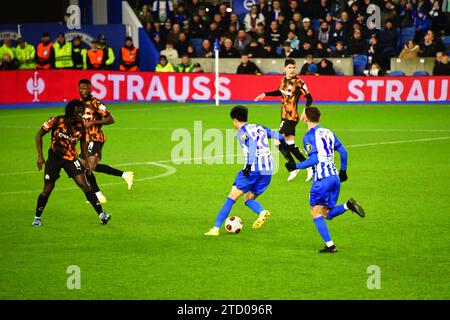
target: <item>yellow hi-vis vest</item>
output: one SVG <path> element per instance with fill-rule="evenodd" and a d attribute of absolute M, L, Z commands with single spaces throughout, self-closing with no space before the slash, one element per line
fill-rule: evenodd
<path fill-rule="evenodd" d="M 57 42 L 53 44 L 53 46 L 55 53 L 55 68 L 72 68 L 73 66 L 72 53 L 72 43 L 67 41 L 66 41 L 64 45 L 62 46 Z"/>

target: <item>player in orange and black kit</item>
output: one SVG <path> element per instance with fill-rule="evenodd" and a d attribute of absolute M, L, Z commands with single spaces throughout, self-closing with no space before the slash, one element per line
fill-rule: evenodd
<path fill-rule="evenodd" d="M 298 102 L 300 97 L 303 96 L 307 99 L 305 107 L 311 106 L 313 99 L 308 90 L 307 86 L 303 80 L 296 74 L 296 63 L 294 59 L 285 59 L 285 69 L 286 75 L 281 81 L 279 88 L 275 91 L 263 93 L 256 97 L 255 101 L 263 100 L 267 96 L 281 96 L 282 107 L 281 114 L 281 124 L 278 131 L 285 137 L 287 147 L 279 150 L 288 162 L 295 163 L 293 156 L 295 156 L 300 162 L 305 160 L 305 158 L 298 147 L 295 144 L 295 129 L 300 117 L 298 107 Z M 298 174 L 299 170 L 294 170 L 290 172 L 288 180 L 292 180 Z M 310 180 L 308 172 L 308 177 L 307 181 Z"/>
<path fill-rule="evenodd" d="M 104 212 L 95 194 L 91 189 L 86 178 L 85 169 L 89 176 L 90 170 L 89 166 L 84 167 L 78 158 L 78 153 L 76 149 L 77 142 L 80 141 L 82 153 L 86 154 L 85 130 L 82 118 L 84 110 L 84 105 L 81 101 L 74 99 L 68 103 L 65 109 L 65 114 L 56 117 L 52 117 L 45 122 L 37 133 L 35 138 L 38 155 L 37 165 L 40 172 L 45 162 L 44 190 L 39 196 L 37 202 L 36 214 L 32 226 L 41 226 L 41 216 L 50 195 L 60 174 L 61 169 L 65 170 L 69 177 L 73 178 L 76 183 L 84 192 L 87 200 L 91 203 L 98 215 L 102 224 L 106 224 L 111 217 L 110 215 Z M 51 131 L 52 141 L 48 154 L 47 162 L 44 159 L 42 149 L 42 137 Z"/>
<path fill-rule="evenodd" d="M 134 173 L 130 171 L 123 171 L 113 168 L 108 165 L 97 163 L 101 160 L 102 154 L 102 150 L 105 140 L 105 136 L 102 130 L 102 125 L 114 124 L 114 119 L 105 106 L 100 100 L 92 96 L 91 91 L 91 84 L 89 80 L 85 79 L 81 79 L 78 84 L 79 88 L 79 92 L 82 100 L 85 104 L 84 121 L 86 128 L 86 140 L 88 144 L 87 157 L 81 161 L 87 161 L 92 171 L 99 172 L 121 177 L 127 182 L 129 191 L 131 190 L 133 183 Z M 88 180 L 93 190 L 101 203 L 106 203 L 106 198 L 101 192 L 97 184 L 94 174 L 88 175 Z"/>

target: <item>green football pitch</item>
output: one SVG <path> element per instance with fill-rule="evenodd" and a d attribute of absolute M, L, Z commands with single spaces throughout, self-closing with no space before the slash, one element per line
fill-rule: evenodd
<path fill-rule="evenodd" d="M 130 192 L 121 178 L 97 174 L 97 180 L 108 201 L 103 208 L 112 214 L 112 220 L 103 227 L 81 192 L 63 171 L 44 213 L 42 227 L 31 227 L 37 199 L 43 184 L 43 173 L 37 170 L 34 137 L 40 126 L 48 117 L 62 113 L 62 107 L 54 108 L 0 111 L 1 156 L 0 171 L 0 299 L 450 299 L 450 293 L 450 169 L 450 107 L 442 105 L 322 105 L 323 125 L 333 130 L 347 148 L 349 155 L 348 181 L 342 184 L 340 202 L 354 196 L 364 207 L 367 214 L 365 220 L 350 212 L 326 222 L 339 252 L 333 255 L 317 254 L 324 245 L 310 217 L 308 200 L 310 183 L 305 182 L 305 171 L 292 181 L 287 182 L 287 172 L 282 168 L 274 175 L 270 188 L 258 199 L 272 214 L 262 229 L 254 230 L 250 227 L 256 217 L 240 200 L 230 213 L 242 218 L 245 226 L 240 234 L 228 234 L 222 227 L 220 236 L 211 238 L 203 235 L 211 226 L 230 189 L 235 176 L 242 166 L 225 145 L 235 138 L 227 129 L 233 129 L 228 113 L 232 105 L 215 106 L 203 104 L 166 103 L 162 104 L 131 103 L 108 106 L 117 122 L 104 128 L 107 138 L 103 153 L 103 163 L 135 172 L 135 186 Z M 279 104 L 249 105 L 249 121 L 275 128 L 279 126 Z M 175 138 L 188 133 L 193 140 L 186 140 L 182 155 L 193 163 L 173 163 L 172 158 L 178 154 L 181 141 Z M 74 265 L 78 270 L 80 289 L 69 289 Z M 298 125 L 297 144 L 307 129 L 302 125 Z M 211 163 L 215 156 L 223 162 L 226 153 L 229 164 Z M 48 149 L 50 136 L 46 135 L 44 149 Z M 213 139 L 221 148 L 211 149 Z"/>

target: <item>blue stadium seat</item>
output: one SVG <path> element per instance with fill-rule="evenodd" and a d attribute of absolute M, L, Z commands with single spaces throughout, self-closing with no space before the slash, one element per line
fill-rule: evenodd
<path fill-rule="evenodd" d="M 340 71 L 336 71 L 336 75 L 341 76 L 345 75 L 344 74 L 344 73 Z"/>
<path fill-rule="evenodd" d="M 411 75 L 416 76 L 427 76 L 430 74 L 426 71 L 416 71 Z"/>
<path fill-rule="evenodd" d="M 403 71 L 391 71 L 387 74 L 390 76 L 403 76 L 405 75 Z"/>
<path fill-rule="evenodd" d="M 450 36 L 444 36 L 442 39 L 442 43 L 443 43 L 447 51 L 449 51 L 450 49 Z"/>
<path fill-rule="evenodd" d="M 190 43 L 192 44 L 194 48 L 196 53 L 199 54 L 200 54 L 201 49 L 203 40 L 202 38 L 192 38 L 194 39 L 190 39 Z"/>
<path fill-rule="evenodd" d="M 400 34 L 400 43 L 399 45 L 402 49 L 407 42 L 407 41 L 412 40 L 413 40 L 415 35 L 415 31 L 414 27 L 405 27 L 401 29 Z"/>
<path fill-rule="evenodd" d="M 284 48 L 282 47 L 276 47 L 276 54 L 280 56 L 282 55 Z"/>
<path fill-rule="evenodd" d="M 320 26 L 320 21 L 318 20 L 311 20 L 311 28 L 315 31 L 317 32 L 319 30 Z"/>
<path fill-rule="evenodd" d="M 354 71 L 354 75 L 358 76 L 359 75 L 363 75 L 363 72 L 366 68 L 367 63 L 367 59 L 368 59 L 366 55 L 356 55 L 353 60 Z"/>
<path fill-rule="evenodd" d="M 269 72 L 265 73 L 265 75 L 279 75 L 282 73 L 278 72 Z"/>

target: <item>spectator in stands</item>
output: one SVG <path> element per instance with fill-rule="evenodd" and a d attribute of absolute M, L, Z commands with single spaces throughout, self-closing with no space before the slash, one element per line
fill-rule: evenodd
<path fill-rule="evenodd" d="M 98 37 L 98 46 L 104 51 L 105 59 L 105 63 L 104 68 L 108 70 L 112 68 L 112 66 L 115 61 L 115 55 L 113 50 L 112 47 L 108 46 L 107 41 L 107 39 L 105 35 L 101 33 Z"/>
<path fill-rule="evenodd" d="M 98 41 L 94 39 L 91 43 L 91 49 L 87 50 L 86 57 L 86 59 L 87 69 L 92 70 L 97 70 L 104 69 L 105 63 L 105 56 L 104 52 L 100 47 L 99 49 Z"/>
<path fill-rule="evenodd" d="M 446 18 L 444 13 L 441 8 L 440 3 L 441 2 L 437 0 L 433 2 L 433 6 L 429 14 L 431 21 L 431 29 L 437 33 L 441 33 L 439 32 L 445 33 L 446 23 Z"/>
<path fill-rule="evenodd" d="M 308 55 L 313 55 L 316 53 L 315 49 L 310 42 L 306 41 L 305 41 L 300 49 L 300 57 L 305 57 Z"/>
<path fill-rule="evenodd" d="M 238 31 L 238 35 L 237 36 L 234 43 L 234 48 L 241 54 L 243 54 L 245 51 L 247 46 L 250 42 L 251 38 L 245 31 L 246 30 L 242 29 Z"/>
<path fill-rule="evenodd" d="M 311 28 L 311 22 L 310 18 L 306 17 L 302 19 L 302 27 L 299 32 L 299 35 L 301 43 L 306 40 L 308 30 L 312 29 Z"/>
<path fill-rule="evenodd" d="M 236 40 L 238 32 L 233 24 L 230 24 L 227 31 L 224 33 L 224 37 L 227 38 L 231 39 L 234 44 L 235 39 Z"/>
<path fill-rule="evenodd" d="M 390 64 L 390 58 L 397 56 L 397 31 L 393 26 L 393 22 L 390 20 L 386 20 L 385 27 L 380 34 L 379 43 L 382 58 L 380 64 L 384 69 L 388 69 Z"/>
<path fill-rule="evenodd" d="M 387 21 L 396 21 L 397 17 L 397 14 L 396 7 L 392 1 L 393 0 L 385 0 L 385 4 L 384 5 L 381 9 L 381 25 L 385 25 Z"/>
<path fill-rule="evenodd" d="M 200 20 L 206 24 L 204 25 L 208 25 L 211 21 L 211 18 L 207 15 L 206 8 L 207 7 L 202 6 L 199 8 L 198 15 L 200 16 Z"/>
<path fill-rule="evenodd" d="M 291 19 L 291 24 L 294 24 L 295 28 L 296 34 L 302 29 L 302 17 L 300 12 L 298 11 L 296 11 L 293 16 L 292 21 Z"/>
<path fill-rule="evenodd" d="M 173 65 L 169 62 L 168 61 L 166 56 L 162 55 L 160 55 L 159 63 L 157 65 L 155 69 L 156 72 L 175 72 Z"/>
<path fill-rule="evenodd" d="M 10 63 L 14 63 L 15 57 L 14 47 L 12 45 L 12 40 L 10 37 L 6 37 L 3 42 L 3 44 L 0 48 L 0 59 L 4 60 L 7 66 L 8 64 L 8 68 Z M 9 59 L 4 59 L 6 54 L 7 55 L 11 58 Z"/>
<path fill-rule="evenodd" d="M 218 24 L 214 21 L 210 23 L 209 30 L 207 34 L 206 38 L 210 40 L 211 43 L 214 43 L 215 39 L 220 37 L 220 32 L 218 28 Z"/>
<path fill-rule="evenodd" d="M 301 69 L 300 72 L 301 75 L 312 75 L 316 74 L 317 70 L 317 65 L 313 63 L 315 62 L 313 60 L 313 55 L 309 54 L 307 55 L 306 56 L 306 60 Z"/>
<path fill-rule="evenodd" d="M 401 28 L 408 27 L 412 27 L 414 23 L 414 20 L 415 10 L 412 3 L 409 1 L 405 0 L 401 0 L 399 6 L 399 13 L 398 17 L 399 21 L 399 25 Z"/>
<path fill-rule="evenodd" d="M 330 35 L 330 28 L 327 21 L 323 21 L 320 26 L 319 32 L 318 35 L 318 41 L 322 43 L 323 44 L 327 44 L 329 43 Z"/>
<path fill-rule="evenodd" d="M 289 21 L 293 20 L 294 15 L 297 11 L 299 13 L 298 9 L 299 11 L 298 1 L 296 0 L 291 0 L 288 4 L 288 9 L 287 7 L 285 11 L 286 19 Z"/>
<path fill-rule="evenodd" d="M 429 29 L 423 38 L 423 42 L 420 45 L 420 54 L 418 54 L 422 57 L 435 57 L 436 53 L 439 51 L 445 51 L 443 46 L 440 42 L 435 40 L 435 35 L 433 31 Z"/>
<path fill-rule="evenodd" d="M 269 15 L 271 11 L 271 7 L 267 0 L 260 0 L 257 2 L 258 8 L 259 6 L 259 10 L 264 16 L 266 21 L 269 21 Z"/>
<path fill-rule="evenodd" d="M 74 64 L 74 68 L 80 70 L 85 69 L 87 68 L 86 61 L 86 55 L 87 51 L 83 46 L 81 41 L 81 37 L 82 36 L 78 35 L 73 39 L 72 44 L 72 59 Z"/>
<path fill-rule="evenodd" d="M 340 20 L 345 33 L 349 35 L 351 35 L 353 30 L 352 27 L 352 23 L 349 18 L 349 15 L 347 11 L 342 11 L 340 15 Z"/>
<path fill-rule="evenodd" d="M 347 43 L 348 37 L 343 28 L 343 25 L 341 20 L 337 20 L 336 19 L 334 28 L 330 34 L 329 43 L 330 46 L 336 46 L 336 43 L 339 41 L 343 42 L 344 44 Z"/>
<path fill-rule="evenodd" d="M 36 68 L 46 70 L 53 68 L 55 59 L 55 54 L 52 42 L 50 40 L 50 36 L 48 32 L 43 32 L 41 38 L 41 42 L 38 44 L 36 52 Z"/>
<path fill-rule="evenodd" d="M 202 45 L 199 57 L 206 58 L 210 58 L 214 57 L 214 55 L 213 48 L 212 48 L 210 40 L 206 39 L 204 39 L 202 43 Z"/>
<path fill-rule="evenodd" d="M 282 39 L 285 39 L 289 30 L 289 21 L 287 21 L 285 16 L 283 12 L 278 15 L 278 19 L 276 21 L 278 25 L 278 28 L 281 33 L 282 37 Z"/>
<path fill-rule="evenodd" d="M 270 45 L 266 43 L 264 46 L 265 54 L 266 58 L 277 58 L 279 57 L 274 48 Z"/>
<path fill-rule="evenodd" d="M 377 37 L 374 34 L 370 39 L 367 48 L 367 52 L 366 50 L 365 55 L 367 55 L 368 59 L 368 64 L 377 63 L 379 63 L 381 58 L 381 51 L 379 46 Z"/>
<path fill-rule="evenodd" d="M 249 33 L 254 33 L 256 32 L 256 28 L 259 23 L 261 23 L 265 24 L 265 18 L 263 14 L 259 12 L 259 7 L 255 4 L 251 6 L 251 11 L 245 15 L 244 22 L 245 27 L 245 31 Z"/>
<path fill-rule="evenodd" d="M 120 70 L 123 71 L 138 71 L 139 69 L 140 62 L 139 53 L 139 49 L 135 47 L 134 46 L 133 41 L 131 37 L 126 37 L 125 39 L 125 43 L 124 47 L 121 48 L 120 63 Z"/>
<path fill-rule="evenodd" d="M 64 69 L 73 68 L 72 53 L 72 43 L 67 41 L 66 41 L 64 33 L 58 33 L 57 38 L 57 42 L 53 44 L 53 46 L 55 54 L 55 68 L 58 69 Z"/>
<path fill-rule="evenodd" d="M 213 17 L 213 22 L 218 26 L 216 27 L 218 35 L 220 35 L 224 33 L 227 30 L 228 26 L 224 21 L 220 13 L 216 13 Z"/>
<path fill-rule="evenodd" d="M 299 56 L 299 52 L 291 47 L 291 43 L 289 41 L 285 41 L 283 46 L 283 50 L 281 56 L 283 58 L 298 58 Z"/>
<path fill-rule="evenodd" d="M 331 51 L 327 44 L 323 44 L 322 42 L 317 42 L 315 50 L 318 57 L 330 57 Z"/>
<path fill-rule="evenodd" d="M 336 75 L 336 73 L 333 67 L 333 63 L 329 60 L 324 58 L 322 58 L 318 64 L 317 62 L 317 74 L 320 75 Z"/>
<path fill-rule="evenodd" d="M 206 33 L 206 26 L 205 22 L 201 20 L 199 15 L 194 15 L 191 21 L 190 22 L 190 34 L 191 38 L 204 38 L 204 37 Z"/>
<path fill-rule="evenodd" d="M 191 44 L 187 47 L 186 54 L 191 58 L 197 57 L 197 53 L 193 45 Z"/>
<path fill-rule="evenodd" d="M 266 53 L 262 44 L 260 44 L 257 40 L 253 39 L 252 39 L 247 49 L 248 54 L 249 58 L 264 58 L 266 57 Z"/>
<path fill-rule="evenodd" d="M 177 7 L 176 12 L 174 15 L 174 22 L 179 23 L 177 24 L 183 25 L 184 23 L 188 18 L 187 14 L 186 13 L 185 7 L 183 4 L 179 4 Z"/>
<path fill-rule="evenodd" d="M 179 55 L 178 51 L 174 48 L 174 44 L 170 41 L 167 41 L 165 48 L 165 49 L 160 52 L 160 54 L 165 56 L 169 59 L 175 59 L 179 57 Z"/>
<path fill-rule="evenodd" d="M 408 40 L 404 47 L 399 56 L 399 58 L 406 59 L 412 58 L 416 58 L 419 56 L 420 48 L 419 46 L 415 44 L 414 40 Z"/>
<path fill-rule="evenodd" d="M 349 43 L 348 49 L 350 54 L 354 56 L 366 52 L 366 43 L 364 39 L 363 39 L 361 35 L 361 31 L 357 29 L 353 32 L 353 36 L 350 38 Z"/>
<path fill-rule="evenodd" d="M 256 66 L 256 64 L 250 61 L 247 53 L 245 53 L 241 55 L 241 62 L 237 69 L 237 74 L 262 74 L 261 70 Z"/>
<path fill-rule="evenodd" d="M 8 53 L 4 53 L 3 55 L 0 55 L 0 70 L 13 70 L 17 69 L 17 64 L 16 64 Z"/>
<path fill-rule="evenodd" d="M 177 65 L 176 70 L 177 72 L 181 72 L 183 73 L 188 72 L 192 72 L 194 67 L 189 56 L 186 54 L 181 57 L 181 61 L 180 64 Z"/>
<path fill-rule="evenodd" d="M 231 15 L 228 11 L 228 5 L 225 3 L 221 3 L 219 6 L 219 13 L 221 16 L 221 18 L 225 27 L 229 25 L 231 20 Z"/>
<path fill-rule="evenodd" d="M 192 17 L 198 14 L 198 11 L 201 6 L 200 0 L 191 0 L 189 1 L 185 1 L 187 15 L 190 17 Z"/>
<path fill-rule="evenodd" d="M 154 0 L 152 10 L 153 14 L 155 17 L 159 17 L 160 21 L 165 22 L 168 18 L 170 19 L 172 18 L 174 9 L 173 4 L 171 0 Z"/>
<path fill-rule="evenodd" d="M 252 35 L 253 38 L 256 39 L 260 37 L 266 37 L 266 29 L 264 23 L 261 22 L 257 24 L 255 32 Z"/>
<path fill-rule="evenodd" d="M 236 13 L 232 13 L 230 16 L 230 25 L 234 25 L 235 26 L 235 30 L 240 30 L 242 27 L 242 25 L 237 14 Z"/>
<path fill-rule="evenodd" d="M 369 69 L 363 71 L 363 74 L 367 76 L 382 76 L 386 75 L 386 71 L 380 67 L 380 65 L 376 63 L 374 63 L 370 65 Z"/>
<path fill-rule="evenodd" d="M 428 15 L 424 12 L 424 9 L 419 9 L 414 17 L 414 23 L 413 25 L 415 29 L 415 35 L 414 39 L 416 42 L 420 41 L 428 30 L 430 29 L 430 19 Z"/>
<path fill-rule="evenodd" d="M 142 9 L 139 13 L 138 17 L 143 26 L 146 26 L 148 22 L 152 23 L 154 20 L 152 12 L 150 10 L 148 5 L 146 4 L 145 3 L 142 7 Z"/>
<path fill-rule="evenodd" d="M 290 31 L 286 40 L 290 42 L 290 46 L 294 49 L 298 51 L 299 50 L 300 42 L 298 38 L 294 32 L 292 31 Z"/>
<path fill-rule="evenodd" d="M 279 14 L 283 13 L 283 8 L 282 10 L 281 4 L 279 0 L 276 0 L 272 1 L 272 9 L 269 13 L 269 20 L 270 22 L 275 21 L 278 19 Z"/>
<path fill-rule="evenodd" d="M 198 73 L 203 73 L 203 69 L 202 69 L 200 64 L 199 63 L 195 63 L 193 69 L 193 71 L 191 72 Z"/>
<path fill-rule="evenodd" d="M 15 54 L 17 61 L 19 65 L 19 69 L 34 69 L 36 68 L 35 59 L 35 47 L 32 45 L 27 43 L 23 37 L 19 37 L 21 38 L 18 38 L 18 44 L 16 48 L 15 49 Z"/>
<path fill-rule="evenodd" d="M 153 38 L 152 40 L 154 45 L 155 45 L 156 50 L 159 51 L 163 50 L 163 46 L 162 44 L 160 35 L 157 33 L 156 33 Z"/>
<path fill-rule="evenodd" d="M 172 30 L 168 32 L 167 41 L 168 43 L 169 41 L 174 45 L 178 42 L 178 38 L 180 33 L 181 33 L 181 29 L 180 24 L 176 23 L 175 22 L 172 26 Z"/>
<path fill-rule="evenodd" d="M 182 56 L 187 53 L 187 49 L 190 44 L 189 40 L 187 40 L 187 38 L 186 33 L 182 32 L 180 32 L 178 36 L 178 40 L 174 47 L 178 53 L 179 56 Z"/>
<path fill-rule="evenodd" d="M 220 51 L 219 56 L 221 58 L 239 58 L 240 56 L 239 52 L 233 47 L 233 43 L 231 39 L 227 38 L 226 38 Z"/>
<path fill-rule="evenodd" d="M 448 53 L 445 50 L 444 52 L 440 52 L 440 57 L 439 59 L 437 58 L 436 62 L 433 69 L 433 75 L 438 76 L 450 76 L 450 66 Z"/>
<path fill-rule="evenodd" d="M 299 4 L 299 10 L 303 18 L 304 17 L 313 17 L 315 16 L 314 12 L 314 8 L 315 4 L 314 5 L 314 0 L 299 0 L 301 1 Z"/>
<path fill-rule="evenodd" d="M 333 49 L 330 55 L 333 58 L 346 58 L 350 57 L 350 55 L 347 49 L 345 48 L 344 43 L 343 41 L 337 41 L 336 44 L 334 51 Z"/>

